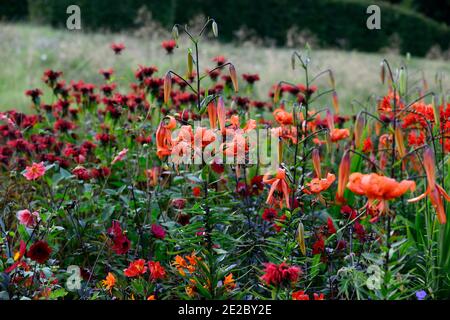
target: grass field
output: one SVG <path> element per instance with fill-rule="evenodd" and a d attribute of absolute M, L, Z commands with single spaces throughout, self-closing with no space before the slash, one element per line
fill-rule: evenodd
<path fill-rule="evenodd" d="M 162 39 L 148 39 L 138 38 L 125 34 L 101 34 L 69 31 L 65 29 L 56 30 L 49 27 L 36 26 L 24 24 L 4 24 L 0 25 L 0 110 L 12 109 L 29 110 L 29 102 L 23 93 L 27 88 L 42 87 L 41 78 L 43 71 L 48 68 L 63 71 L 65 80 L 81 80 L 98 83 L 103 80 L 97 71 L 101 68 L 114 68 L 117 72 L 119 86 L 125 87 L 138 65 L 156 65 L 159 69 L 159 75 L 162 76 L 171 64 L 179 72 L 186 70 L 186 58 L 187 42 L 182 42 L 172 57 L 167 55 L 160 44 Z M 344 110 L 348 110 L 352 99 L 365 100 L 371 91 L 384 94 L 379 83 L 379 64 L 382 58 L 387 58 L 395 67 L 405 58 L 394 54 L 372 54 L 331 50 L 313 50 L 312 59 L 312 70 L 322 70 L 330 67 L 335 73 L 337 90 Z M 249 45 L 222 44 L 217 42 L 209 42 L 201 47 L 203 68 L 214 66 L 210 59 L 217 55 L 224 55 L 235 64 L 239 74 L 248 72 L 259 74 L 262 80 L 255 85 L 260 98 L 265 98 L 271 85 L 280 80 L 295 82 L 303 82 L 302 73 L 297 70 L 293 71 L 290 66 L 290 57 L 293 49 L 281 48 L 266 48 Z M 431 87 L 433 87 L 435 73 L 441 71 L 448 75 L 450 64 L 444 61 L 432 61 L 412 57 L 408 63 L 412 76 L 420 79 L 423 69 Z M 127 48 L 120 57 L 113 55 L 108 45 L 113 42 L 124 42 Z"/>

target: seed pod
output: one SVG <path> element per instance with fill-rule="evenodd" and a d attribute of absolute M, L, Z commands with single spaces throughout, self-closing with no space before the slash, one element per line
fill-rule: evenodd
<path fill-rule="evenodd" d="M 304 227 L 302 222 L 300 220 L 297 230 L 297 241 L 299 245 L 300 250 L 303 255 L 306 255 L 306 248 L 304 234 Z"/>
<path fill-rule="evenodd" d="M 216 111 L 217 111 L 217 117 L 219 122 L 220 128 L 222 132 L 225 132 L 226 113 L 226 111 L 224 103 L 222 96 L 220 96 L 218 100 Z"/>
<path fill-rule="evenodd" d="M 339 102 L 338 97 L 336 91 L 333 91 L 332 98 L 333 106 L 335 110 L 335 113 L 338 114 L 339 112 Z"/>
<path fill-rule="evenodd" d="M 330 84 L 333 89 L 335 89 L 335 80 L 333 72 L 330 70 L 329 72 Z"/>
<path fill-rule="evenodd" d="M 178 29 L 176 25 L 174 25 L 174 27 L 172 29 L 172 36 L 175 41 L 177 41 L 179 37 L 179 33 Z"/>
<path fill-rule="evenodd" d="M 188 53 L 188 77 L 191 77 L 192 76 L 193 68 L 193 58 L 191 50 L 189 50 Z"/>
<path fill-rule="evenodd" d="M 402 131 L 398 125 L 395 130 L 394 135 L 396 142 L 396 146 L 400 157 L 402 158 L 406 155 L 406 151 L 405 147 L 404 142 Z"/>
<path fill-rule="evenodd" d="M 232 82 L 235 92 L 238 92 L 239 89 L 238 86 L 237 74 L 235 68 L 233 64 L 230 64 L 229 67 L 229 71 Z"/>
<path fill-rule="evenodd" d="M 362 135 L 365 124 L 365 119 L 362 114 L 363 113 L 359 112 L 356 119 L 355 127 L 354 131 L 355 135 L 355 145 L 357 149 L 359 149 L 361 145 Z"/>
<path fill-rule="evenodd" d="M 275 89 L 274 96 L 273 101 L 274 99 L 274 103 L 278 103 L 280 95 L 281 88 L 280 85 L 277 85 Z"/>
<path fill-rule="evenodd" d="M 438 128 L 440 125 L 440 113 L 438 103 L 437 101 L 438 97 L 433 94 L 432 97 L 432 104 L 434 116 L 435 124 Z"/>
<path fill-rule="evenodd" d="M 167 104 L 169 100 L 171 92 L 172 80 L 171 74 L 169 70 L 165 75 L 164 80 L 164 103 Z"/>
<path fill-rule="evenodd" d="M 321 179 L 321 169 L 320 158 L 320 154 L 319 149 L 315 148 L 314 150 L 313 148 L 312 155 L 313 167 L 317 178 Z"/>
<path fill-rule="evenodd" d="M 380 76 L 382 84 L 386 83 L 385 82 L 385 73 L 386 73 L 384 61 L 383 60 L 380 64 Z"/>
<path fill-rule="evenodd" d="M 291 66 L 294 71 L 295 69 L 295 54 L 294 52 L 291 56 Z"/>
<path fill-rule="evenodd" d="M 406 92 L 407 81 L 406 74 L 406 70 L 403 68 L 405 67 L 401 67 L 399 72 L 399 76 L 398 80 L 399 84 L 399 93 L 402 97 Z"/>
<path fill-rule="evenodd" d="M 218 37 L 218 26 L 216 22 L 214 20 L 212 23 L 212 29 L 213 33 L 216 38 Z"/>

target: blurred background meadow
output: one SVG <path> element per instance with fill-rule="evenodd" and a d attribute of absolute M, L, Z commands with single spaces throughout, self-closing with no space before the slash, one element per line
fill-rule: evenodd
<path fill-rule="evenodd" d="M 126 89 L 139 65 L 156 65 L 159 70 L 158 74 L 161 78 L 169 68 L 180 72 L 187 70 L 186 55 L 190 44 L 182 39 L 172 55 L 168 55 L 161 45 L 162 41 L 171 39 L 171 26 L 175 23 L 186 23 L 194 29 L 201 25 L 208 16 L 215 17 L 219 26 L 219 38 L 202 43 L 201 52 L 202 69 L 213 68 L 212 58 L 221 54 L 234 63 L 239 74 L 256 73 L 262 78 L 255 85 L 255 93 L 259 99 L 268 99 L 268 92 L 272 85 L 282 80 L 298 83 L 304 82 L 299 71 L 291 69 L 291 55 L 294 50 L 302 50 L 307 43 L 312 49 L 312 69 L 318 71 L 331 68 L 335 75 L 337 92 L 343 109 L 351 111 L 354 100 L 363 101 L 374 93 L 384 95 L 379 78 L 379 63 L 385 57 L 395 66 L 407 61 L 411 76 L 420 81 L 424 76 L 432 88 L 436 73 L 450 74 L 450 27 L 449 29 L 450 0 L 432 1 L 375 1 L 381 7 L 381 30 L 366 29 L 366 7 L 374 2 L 359 0 L 320 0 L 316 1 L 272 0 L 257 1 L 235 0 L 214 1 L 156 0 L 111 1 L 21 0 L 0 0 L 0 111 L 11 109 L 29 111 L 30 100 L 23 94 L 26 89 L 42 87 L 41 76 L 46 69 L 61 70 L 66 80 L 82 80 L 96 84 L 103 83 L 99 70 L 110 68 L 115 69 L 118 86 Z M 81 9 L 82 30 L 68 30 L 65 25 L 68 15 L 65 9 L 71 4 L 78 4 Z M 125 44 L 126 50 L 120 55 L 114 55 L 110 47 L 112 42 Z"/>

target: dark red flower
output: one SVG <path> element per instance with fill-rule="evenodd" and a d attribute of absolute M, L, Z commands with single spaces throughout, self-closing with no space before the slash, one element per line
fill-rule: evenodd
<path fill-rule="evenodd" d="M 265 263 L 265 274 L 260 278 L 268 285 L 272 285 L 277 286 L 281 285 L 286 284 L 286 285 L 296 283 L 301 273 L 300 267 L 294 266 L 289 266 L 284 262 L 279 265 L 272 263 Z"/>
<path fill-rule="evenodd" d="M 327 223 L 328 232 L 330 235 L 336 233 L 336 229 L 334 225 L 333 220 L 329 217 L 328 216 Z"/>
<path fill-rule="evenodd" d="M 257 74 L 251 74 L 245 73 L 247 74 L 243 74 L 242 76 L 245 81 L 250 84 L 254 84 L 255 82 L 260 80 L 259 75 Z"/>
<path fill-rule="evenodd" d="M 319 237 L 313 245 L 312 252 L 313 255 L 318 254 L 322 254 L 324 252 L 325 248 L 325 243 L 323 238 L 321 237 Z"/>
<path fill-rule="evenodd" d="M 269 222 L 273 222 L 278 216 L 278 212 L 273 208 L 266 208 L 263 213 L 262 218 L 264 220 Z"/>
<path fill-rule="evenodd" d="M 172 39 L 170 40 L 162 41 L 161 46 L 166 50 L 167 54 L 172 54 L 174 49 L 176 46 L 176 41 Z"/>
<path fill-rule="evenodd" d="M 125 45 L 122 43 L 112 43 L 110 47 L 111 47 L 111 48 L 114 52 L 117 55 L 121 54 L 121 52 L 125 49 Z"/>
<path fill-rule="evenodd" d="M 151 227 L 151 232 L 155 238 L 160 239 L 164 239 L 166 235 L 164 228 L 157 224 L 153 224 Z"/>
<path fill-rule="evenodd" d="M 41 264 L 45 263 L 49 258 L 52 251 L 52 249 L 48 246 L 47 242 L 41 240 L 36 242 L 28 249 L 27 256 L 28 257 L 32 260 L 37 262 Z"/>

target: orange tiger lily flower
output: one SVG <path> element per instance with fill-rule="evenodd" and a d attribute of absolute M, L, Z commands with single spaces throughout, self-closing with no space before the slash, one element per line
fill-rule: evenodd
<path fill-rule="evenodd" d="M 328 173 L 326 178 L 323 179 L 319 178 L 321 177 L 312 179 L 307 185 L 310 189 L 305 189 L 305 192 L 309 194 L 318 194 L 328 189 L 331 185 L 336 179 L 335 175 L 330 173 Z"/>
<path fill-rule="evenodd" d="M 442 224 L 446 224 L 446 215 L 445 210 L 442 199 L 443 196 L 446 201 L 450 201 L 450 197 L 442 187 L 436 183 L 435 157 L 433 152 L 430 147 L 426 147 L 424 154 L 424 165 L 426 173 L 428 185 L 426 191 L 422 194 L 415 198 L 407 200 L 410 202 L 416 202 L 424 198 L 428 195 L 432 205 L 436 211 L 438 220 Z"/>
<path fill-rule="evenodd" d="M 270 179 L 269 178 L 269 174 L 264 175 L 263 182 L 271 185 L 271 186 L 266 203 L 272 205 L 278 205 L 281 209 L 283 206 L 283 200 L 285 200 L 287 209 L 290 209 L 289 196 L 290 189 L 286 180 L 286 173 L 284 169 L 279 168 L 275 177 Z"/>
<path fill-rule="evenodd" d="M 293 123 L 293 114 L 288 112 L 285 110 L 281 108 L 279 108 L 273 111 L 273 115 L 276 121 L 281 125 L 292 125 Z"/>
<path fill-rule="evenodd" d="M 169 120 L 167 125 L 164 120 L 160 123 L 157 129 L 156 133 L 157 155 L 160 159 L 170 155 L 172 146 L 171 130 L 175 128 L 176 124 L 176 119 L 170 116 L 168 118 Z"/>
<path fill-rule="evenodd" d="M 408 191 L 414 191 L 416 186 L 415 182 L 410 180 L 403 180 L 399 183 L 394 179 L 373 173 L 369 174 L 364 174 L 357 172 L 351 174 L 347 186 L 350 190 L 356 194 L 366 196 L 368 199 L 367 207 L 369 210 L 373 210 L 381 214 L 385 213 L 388 209 L 388 205 L 387 201 L 401 196 Z M 379 217 L 377 213 L 371 221 L 375 220 Z"/>
<path fill-rule="evenodd" d="M 327 116 L 328 127 L 330 131 L 330 138 L 332 142 L 336 142 L 340 140 L 342 140 L 349 137 L 351 132 L 347 129 L 342 129 L 336 128 L 335 129 L 333 116 L 329 110 L 328 109 Z"/>

